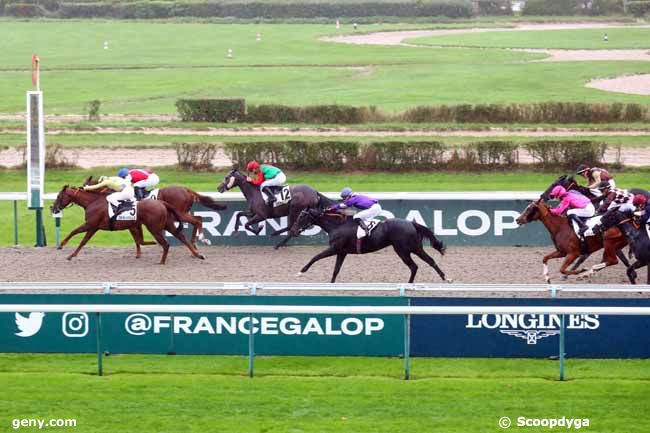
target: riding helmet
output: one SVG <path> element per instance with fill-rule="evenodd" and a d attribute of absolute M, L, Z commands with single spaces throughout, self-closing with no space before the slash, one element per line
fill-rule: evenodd
<path fill-rule="evenodd" d="M 341 192 L 340 196 L 343 198 L 345 198 L 349 197 L 352 193 L 353 192 L 351 188 L 349 187 L 345 187 Z"/>
<path fill-rule="evenodd" d="M 645 204 L 647 203 L 647 199 L 645 195 L 641 194 L 636 194 L 633 199 L 633 205 L 637 206 L 638 205 Z"/>
<path fill-rule="evenodd" d="M 556 197 L 562 197 L 565 193 L 566 195 L 566 189 L 562 186 L 560 185 L 556 185 L 552 190 L 550 194 L 551 196 Z"/>
<path fill-rule="evenodd" d="M 577 167 L 576 172 L 576 174 L 580 175 L 581 174 L 584 172 L 589 170 L 591 168 L 585 164 L 581 164 Z"/>
<path fill-rule="evenodd" d="M 128 176 L 129 174 L 129 170 L 126 168 L 122 168 L 118 171 L 117 176 L 123 178 L 124 178 Z"/>
<path fill-rule="evenodd" d="M 253 161 L 248 162 L 247 167 L 247 171 L 252 171 L 255 169 L 259 169 L 260 167 L 259 163 L 257 161 L 251 160 Z"/>
<path fill-rule="evenodd" d="M 598 184 L 597 189 L 601 191 L 611 188 L 611 183 L 610 185 L 609 181 L 603 181 Z"/>

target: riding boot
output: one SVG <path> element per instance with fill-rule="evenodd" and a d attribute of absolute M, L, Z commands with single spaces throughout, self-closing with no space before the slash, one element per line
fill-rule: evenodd
<path fill-rule="evenodd" d="M 145 199 L 145 188 L 143 187 L 134 187 L 134 194 L 137 201 L 139 201 Z"/>
<path fill-rule="evenodd" d="M 276 200 L 274 195 L 270 187 L 265 187 L 264 186 L 263 191 L 267 196 L 268 198 L 267 203 L 270 205 L 272 205 Z"/>
<path fill-rule="evenodd" d="M 366 223 L 362 219 L 358 218 L 359 219 L 356 219 L 358 226 L 362 228 L 365 232 L 367 237 L 370 237 L 370 234 L 369 229 Z"/>
<path fill-rule="evenodd" d="M 579 237 L 584 237 L 584 234 L 588 227 L 584 220 L 578 216 L 572 215 L 573 216 L 573 220 L 577 223 L 579 227 L 579 231 L 578 233 Z"/>
<path fill-rule="evenodd" d="M 584 233 L 588 228 L 585 222 L 580 218 L 575 215 L 569 215 L 570 220 L 575 221 L 578 225 L 579 229 L 578 233 L 578 237 L 580 242 L 580 246 L 581 254 L 583 255 L 588 253 L 588 247 L 586 242 L 586 238 L 584 237 Z"/>

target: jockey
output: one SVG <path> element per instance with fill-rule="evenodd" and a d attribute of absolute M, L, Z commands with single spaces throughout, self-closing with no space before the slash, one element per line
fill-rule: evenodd
<path fill-rule="evenodd" d="M 590 168 L 587 164 L 580 164 L 576 170 L 576 174 L 580 175 L 587 179 L 588 183 L 587 187 L 591 189 L 594 194 L 598 195 L 598 186 L 601 182 L 605 181 L 610 183 L 611 188 L 616 188 L 615 182 L 613 178 L 607 170 L 601 168 L 595 167 Z"/>
<path fill-rule="evenodd" d="M 160 181 L 159 176 L 149 169 L 134 169 L 130 170 L 126 169 L 121 169 L 119 173 L 124 174 L 126 171 L 131 177 L 131 181 L 133 185 L 136 199 L 140 200 L 144 199 L 146 195 L 145 190 L 146 189 L 157 185 Z M 126 177 L 125 175 L 120 177 Z"/>
<path fill-rule="evenodd" d="M 247 175 L 247 181 L 254 185 L 259 185 L 263 198 L 265 193 L 268 198 L 268 204 L 272 204 L 275 200 L 274 195 L 270 188 L 274 186 L 282 186 L 286 181 L 286 176 L 279 168 L 265 164 L 261 165 L 256 161 L 252 160 L 247 165 L 247 171 L 251 172 L 257 176 L 257 180 Z"/>
<path fill-rule="evenodd" d="M 580 193 L 572 191 L 567 192 L 565 188 L 560 185 L 556 185 L 551 192 L 551 196 L 562 200 L 558 207 L 551 209 L 551 213 L 555 215 L 561 215 L 567 208 L 571 208 L 567 212 L 567 218 L 571 221 L 575 221 L 579 227 L 579 231 L 578 235 L 582 237 L 587 228 L 587 226 L 582 218 L 589 218 L 594 216 L 595 212 L 595 208 L 589 199 Z"/>
<path fill-rule="evenodd" d="M 647 207 L 647 197 L 642 194 L 636 194 L 633 199 L 633 204 L 636 210 L 634 213 L 635 216 L 639 217 L 639 223 L 642 225 L 647 224 L 650 217 L 650 207 Z"/>
<path fill-rule="evenodd" d="M 604 213 L 611 210 L 616 209 L 622 212 L 631 211 L 635 211 L 635 208 L 633 204 L 634 195 L 626 190 L 616 188 L 612 188 L 609 181 L 603 181 L 598 186 L 599 191 L 603 194 L 604 200 L 597 213 Z"/>
<path fill-rule="evenodd" d="M 120 202 L 122 200 L 129 200 L 133 201 L 135 199 L 130 177 L 127 169 L 122 169 L 118 172 L 118 176 L 110 177 L 102 176 L 97 184 L 93 185 L 87 185 L 82 188 L 85 190 L 97 190 L 105 187 L 115 191 L 106 197 L 107 201 L 111 204 L 114 210 L 114 214 L 111 221 L 114 222 L 118 214 L 124 210 Z"/>
<path fill-rule="evenodd" d="M 354 207 L 360 210 L 353 216 L 353 220 L 365 231 L 367 236 L 369 236 L 369 230 L 366 221 L 368 221 L 379 215 L 382 209 L 377 200 L 367 196 L 353 193 L 352 188 L 346 187 L 341 191 L 341 196 L 344 201 L 331 207 L 328 209 L 333 211 L 350 207 Z"/>

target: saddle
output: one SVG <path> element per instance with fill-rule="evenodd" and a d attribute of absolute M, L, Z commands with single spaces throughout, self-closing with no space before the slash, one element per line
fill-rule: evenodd
<path fill-rule="evenodd" d="M 373 219 L 369 221 L 366 221 L 366 225 L 368 228 L 368 234 L 370 235 L 375 228 L 381 223 L 383 222 L 382 220 L 374 219 Z M 366 237 L 366 232 L 361 226 L 357 227 L 357 234 L 356 232 L 357 239 L 361 239 L 365 237 Z"/>
<path fill-rule="evenodd" d="M 272 205 L 273 207 L 277 207 L 286 204 L 291 201 L 291 191 L 288 185 L 265 187 L 262 194 L 264 201 L 267 205 Z M 274 201 L 270 204 L 268 193 L 269 193 L 274 197 Z"/>
<path fill-rule="evenodd" d="M 584 237 L 590 237 L 596 235 L 593 230 L 595 226 L 599 225 L 601 221 L 602 215 L 598 215 L 587 219 L 585 222 L 588 228 L 584 233 Z M 572 227 L 577 236 L 578 235 L 580 226 L 579 228 L 578 224 L 574 221 L 572 221 Z"/>

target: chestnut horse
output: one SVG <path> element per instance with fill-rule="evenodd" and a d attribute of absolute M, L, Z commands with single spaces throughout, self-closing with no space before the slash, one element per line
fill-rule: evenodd
<path fill-rule="evenodd" d="M 114 230 L 129 230 L 136 241 L 137 252 L 136 257 L 140 257 L 140 245 L 143 244 L 141 225 L 145 225 L 150 232 L 163 249 L 160 264 L 164 264 L 168 255 L 169 245 L 163 234 L 165 229 L 171 233 L 190 249 L 194 256 L 203 259 L 204 257 L 187 241 L 182 232 L 182 218 L 175 209 L 164 201 L 152 200 L 137 202 L 137 219 L 133 221 L 127 221 L 117 220 L 114 225 Z M 77 255 L 82 248 L 98 230 L 110 230 L 107 201 L 104 196 L 77 188 L 66 185 L 60 191 L 52 208 L 52 212 L 58 212 L 72 204 L 76 204 L 85 209 L 85 223 L 75 229 L 64 239 L 59 247 L 60 250 L 76 234 L 85 232 L 85 236 L 72 254 L 66 258 L 70 260 Z M 174 225 L 178 222 L 178 228 Z"/>
<path fill-rule="evenodd" d="M 521 225 L 540 220 L 547 229 L 555 246 L 556 250 L 543 257 L 543 275 L 546 282 L 550 283 L 547 264 L 550 259 L 565 258 L 560 270 L 564 276 L 575 275 L 587 278 L 603 268 L 618 264 L 617 256 L 629 268 L 628 261 L 620 250 L 627 244 L 627 240 L 618 228 L 612 228 L 608 230 L 601 236 L 591 236 L 586 238 L 586 248 L 588 255 L 604 247 L 602 262 L 593 266 L 589 269 L 574 270 L 568 268 L 581 254 L 581 242 L 565 216 L 555 215 L 550 212 L 550 208 L 541 199 L 531 202 L 516 220 L 517 224 Z"/>
<path fill-rule="evenodd" d="M 183 221 L 191 224 L 193 228 L 191 239 L 192 244 L 196 247 L 197 232 L 198 238 L 203 244 L 210 245 L 210 240 L 204 237 L 202 222 L 201 217 L 194 216 L 190 213 L 193 203 L 197 202 L 208 208 L 215 210 L 225 210 L 227 206 L 219 203 L 210 197 L 198 193 L 188 188 L 180 186 L 167 186 L 159 189 L 156 197 L 149 197 L 149 198 L 161 200 L 166 202 L 173 207 L 181 216 Z M 96 183 L 91 176 L 85 181 L 83 185 L 91 185 Z M 104 188 L 100 193 L 106 195 L 113 192 Z"/>

